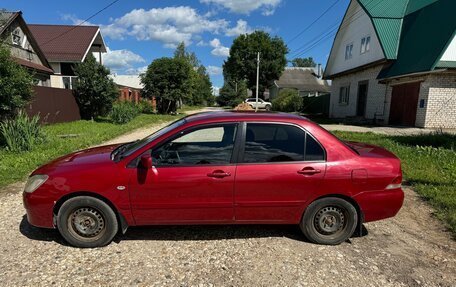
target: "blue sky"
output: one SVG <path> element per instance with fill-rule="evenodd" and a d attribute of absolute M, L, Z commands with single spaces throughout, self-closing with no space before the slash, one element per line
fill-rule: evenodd
<path fill-rule="evenodd" d="M 256 29 L 260 29 L 283 38 L 291 51 L 287 58 L 302 57 L 313 57 L 317 63 L 325 64 L 330 51 L 336 24 L 341 21 L 349 0 L 196 0 L 192 1 L 150 0 L 120 0 L 88 22 L 100 26 L 106 43 L 110 51 L 105 57 L 105 64 L 118 74 L 133 74 L 143 71 L 153 59 L 172 55 L 175 45 L 181 41 L 186 42 L 190 51 L 194 51 L 202 63 L 208 68 L 214 87 L 223 86 L 223 78 L 221 68 L 234 38 L 241 33 L 248 33 Z M 85 1 L 87 0 L 65 1 L 5 0 L 0 7 L 9 10 L 21 10 L 27 23 L 62 24 L 72 24 L 79 23 L 110 3 L 113 0 Z M 333 4 L 335 4 L 322 18 L 296 38 L 298 34 Z"/>

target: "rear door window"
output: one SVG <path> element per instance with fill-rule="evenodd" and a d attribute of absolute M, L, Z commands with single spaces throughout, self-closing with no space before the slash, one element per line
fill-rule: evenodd
<path fill-rule="evenodd" d="M 245 163 L 262 163 L 285 162 L 312 161 L 321 161 L 325 159 L 325 154 L 323 149 L 317 141 L 303 130 L 295 126 L 282 124 L 256 123 L 248 123 L 246 129 L 244 152 L 241 161 Z"/>

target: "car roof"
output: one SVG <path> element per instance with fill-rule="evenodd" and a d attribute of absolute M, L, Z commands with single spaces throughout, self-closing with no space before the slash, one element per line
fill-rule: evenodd
<path fill-rule="evenodd" d="M 236 121 L 248 120 L 278 121 L 289 122 L 293 122 L 297 120 L 307 120 L 307 118 L 299 115 L 286 113 L 274 112 L 265 112 L 243 111 L 214 111 L 210 112 L 202 112 L 187 116 L 185 120 L 190 123 L 190 122 L 219 121 L 227 121 L 231 120 Z"/>

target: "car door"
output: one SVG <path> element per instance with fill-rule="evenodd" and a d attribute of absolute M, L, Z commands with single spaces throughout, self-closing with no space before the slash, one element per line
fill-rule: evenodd
<path fill-rule="evenodd" d="M 153 168 L 148 170 L 143 168 L 139 162 L 130 179 L 130 197 L 133 215 L 138 225 L 165 223 L 182 223 L 231 222 L 234 216 L 233 201 L 236 166 L 232 161 L 237 129 L 237 123 L 230 123 L 196 127 L 185 131 L 148 151 L 152 157 Z"/>
<path fill-rule="evenodd" d="M 300 127 L 293 125 L 270 123 L 246 123 L 244 127 L 244 142 L 239 155 L 235 186 L 235 221 L 240 222 L 281 222 L 296 223 L 300 219 L 303 208 L 310 195 L 318 189 L 325 175 L 326 167 L 324 149 L 313 137 Z"/>

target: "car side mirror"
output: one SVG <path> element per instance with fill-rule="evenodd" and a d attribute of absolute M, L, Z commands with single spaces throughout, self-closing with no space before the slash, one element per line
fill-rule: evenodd
<path fill-rule="evenodd" d="M 153 166 L 152 158 L 150 154 L 145 154 L 141 156 L 140 160 L 142 167 L 146 168 L 147 169 L 151 169 Z"/>

